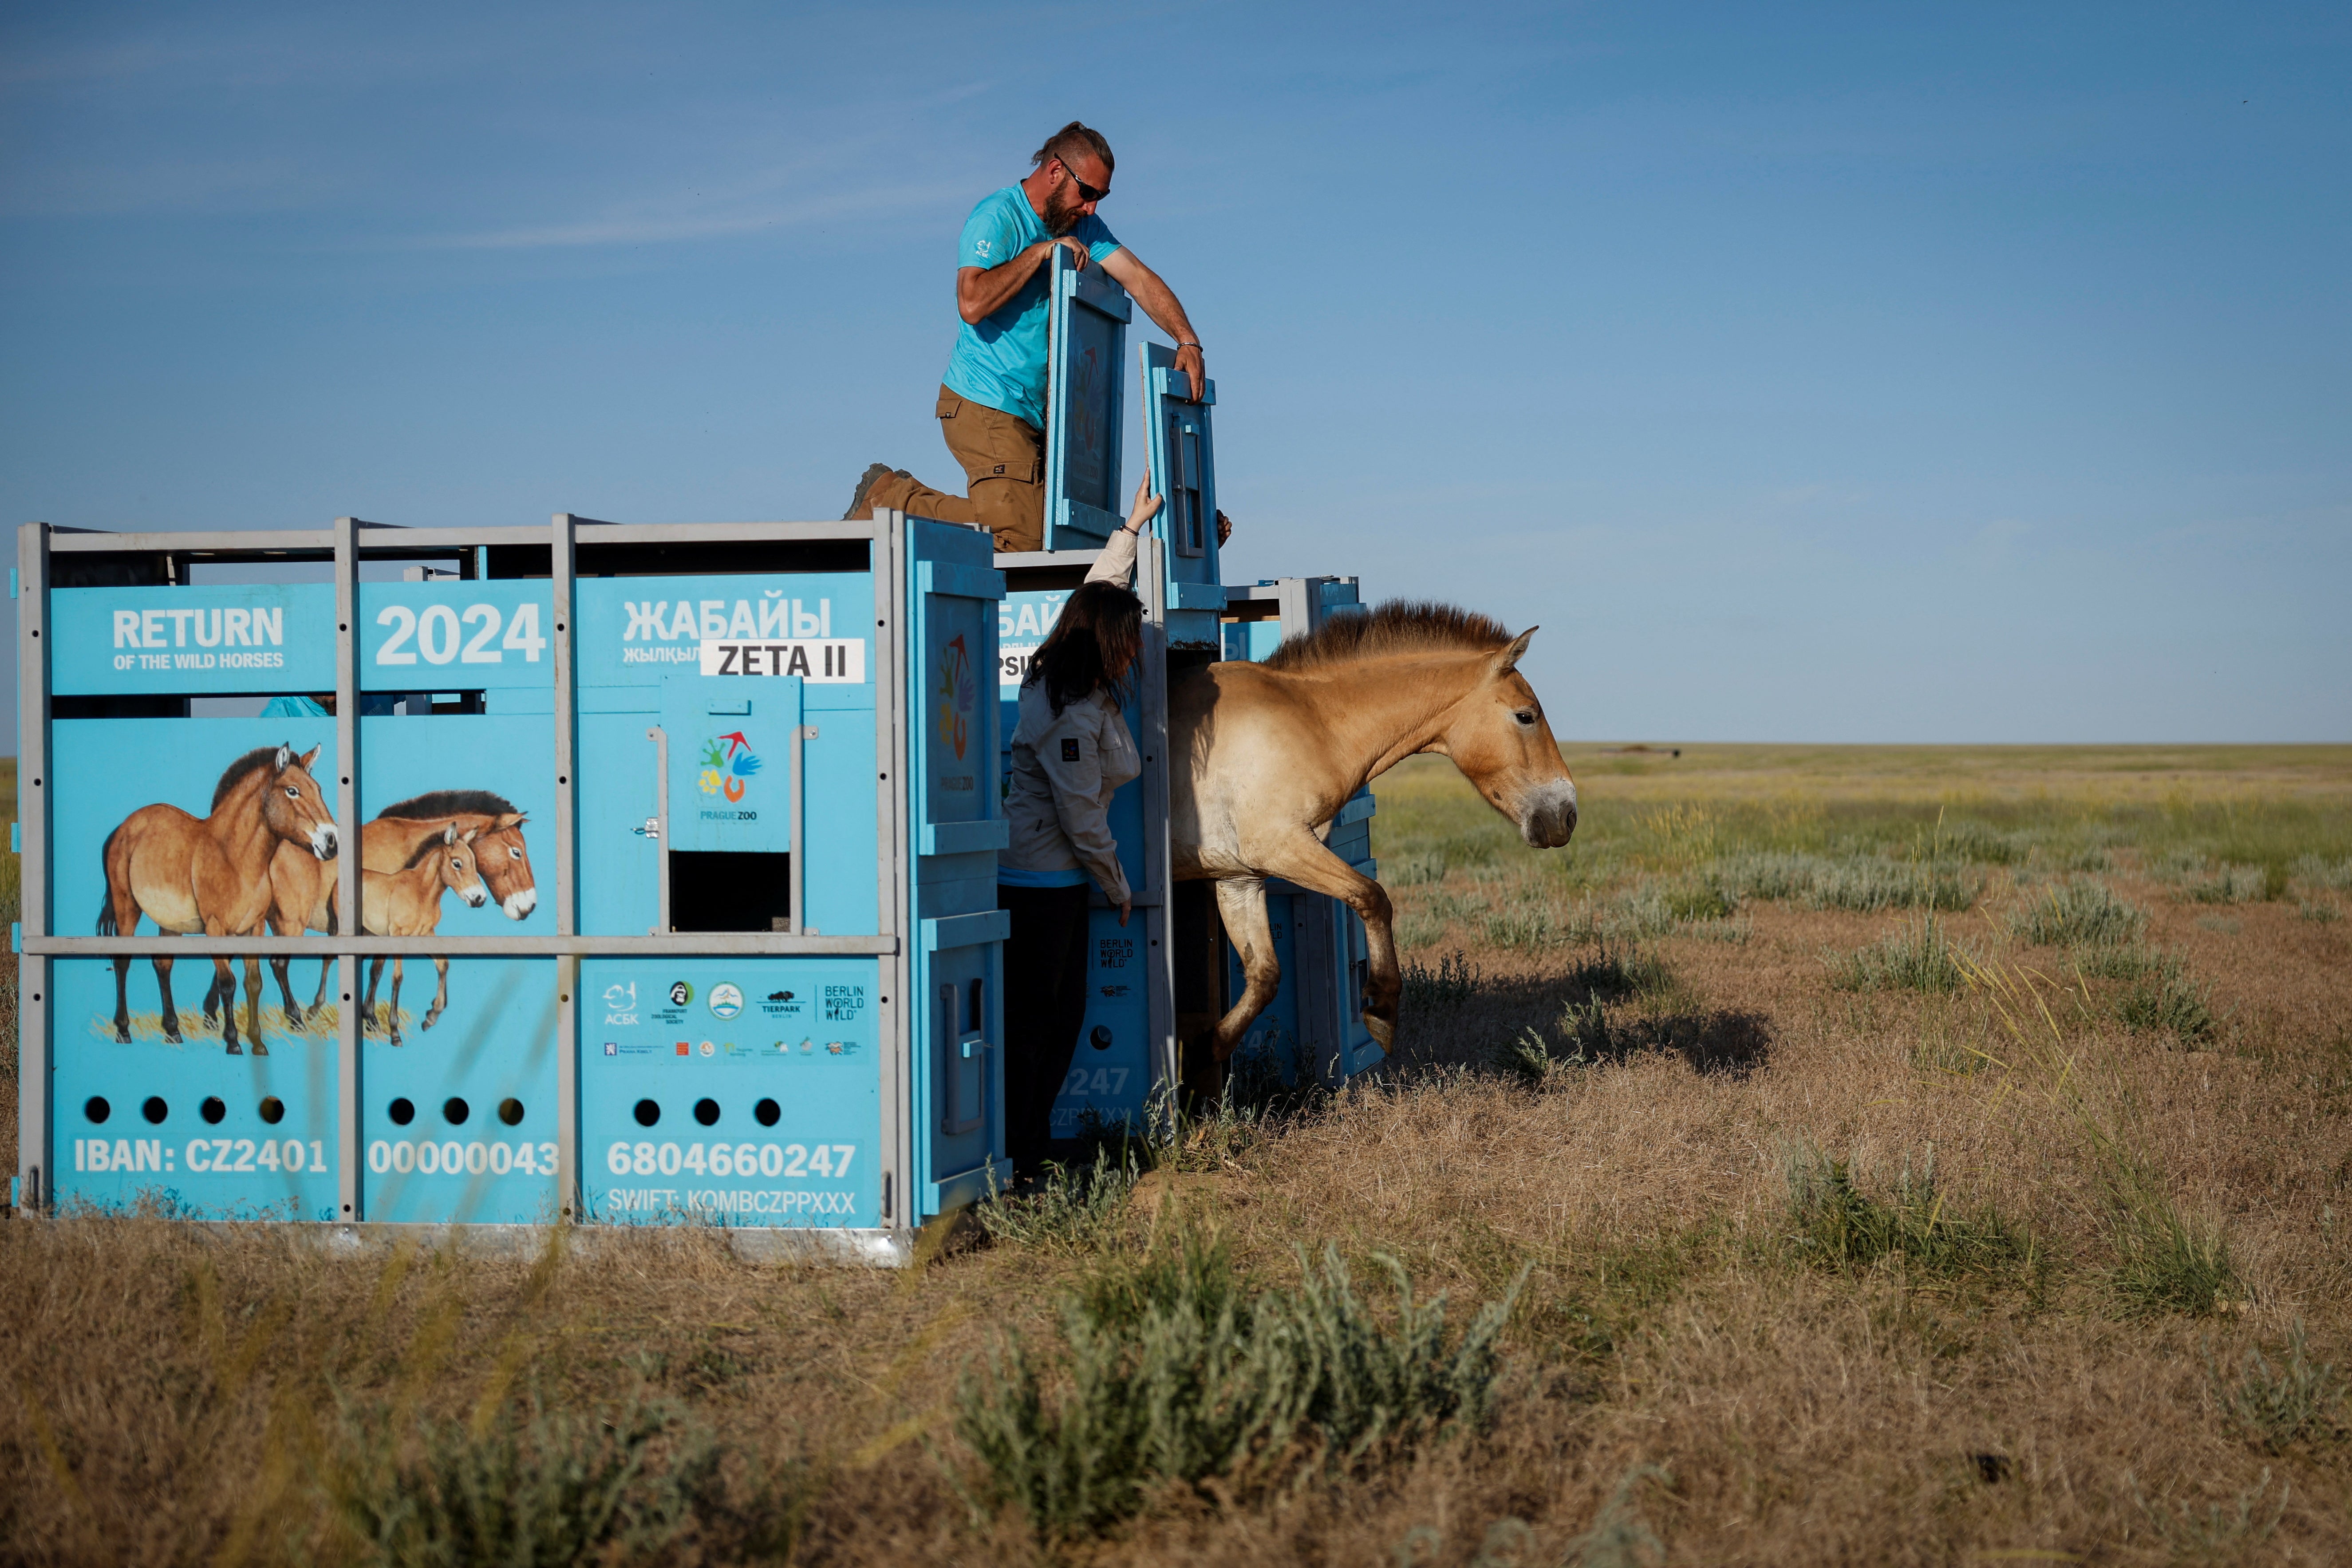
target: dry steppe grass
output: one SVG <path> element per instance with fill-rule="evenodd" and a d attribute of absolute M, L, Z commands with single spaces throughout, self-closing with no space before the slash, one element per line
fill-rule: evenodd
<path fill-rule="evenodd" d="M 1397 1059 L 1341 1096 L 1228 1113 L 1140 1152 L 1159 1168 L 999 1207 L 988 1224 L 926 1237 L 922 1266 L 898 1274 L 745 1265 L 709 1235 L 551 1237 L 537 1254 L 504 1259 L 443 1250 L 340 1258 L 268 1230 L 195 1231 L 150 1218 L 63 1217 L 0 1226 L 10 1391 L 0 1401 L 0 1552 L 14 1561 L 468 1561 L 497 1544 L 512 1560 L 1424 1564 L 2351 1561 L 2352 1172 L 2352 749 L 1687 749 L 1680 758 L 1576 750 L 1587 815 L 1572 851 L 1532 855 L 1442 765 L 1412 763 L 1385 782 L 1375 841 L 1415 966 Z M 1085 1405 L 1089 1376 L 1210 1365 L 1214 1330 L 1280 1374 L 1320 1320 L 1300 1301 L 1329 1247 L 1354 1274 L 1374 1351 L 1403 1332 L 1381 1257 L 1449 1308 L 1431 1358 L 1458 1347 L 1479 1303 L 1509 1300 L 1484 1412 L 1444 1403 L 1339 1452 L 1334 1405 L 1221 1458 L 1164 1463 L 1080 1526 L 992 1483 L 967 1440 L 1017 1337 L 1038 1375 L 1037 1412 L 1003 1431 L 1110 1433 L 1121 1413 Z M 1349 1353 L 1316 1364 L 1339 1394 L 1372 1378 Z"/>

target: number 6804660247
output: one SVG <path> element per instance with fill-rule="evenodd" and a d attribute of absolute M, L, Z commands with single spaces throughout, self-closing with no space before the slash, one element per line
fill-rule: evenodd
<path fill-rule="evenodd" d="M 684 1143 L 619 1141 L 611 1143 L 606 1155 L 607 1169 L 613 1175 L 634 1175 L 759 1176 L 805 1179 L 814 1176 L 839 1179 L 847 1177 L 856 1150 L 854 1145 L 701 1142 Z"/>

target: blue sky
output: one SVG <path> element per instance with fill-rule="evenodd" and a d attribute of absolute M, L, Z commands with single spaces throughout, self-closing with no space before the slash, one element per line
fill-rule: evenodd
<path fill-rule="evenodd" d="M 1849 741 L 2352 741 L 2352 15 L 2340 6 L 13 6 L 0 32 L 0 515 L 96 528 L 315 527 L 341 512 L 397 523 L 531 523 L 560 509 L 630 521 L 836 517 L 868 459 L 953 477 L 929 410 L 953 332 L 952 249 L 963 213 L 1074 114 L 1106 131 L 1120 161 L 1105 218 L 1187 301 L 1218 382 L 1221 498 L 1240 524 L 1225 575 L 1356 572 L 1370 596 L 1442 595 L 1542 629 L 1528 667 L 1564 737 Z"/>

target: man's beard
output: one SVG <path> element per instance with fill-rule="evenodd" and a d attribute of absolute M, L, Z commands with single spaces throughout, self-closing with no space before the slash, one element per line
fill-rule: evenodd
<path fill-rule="evenodd" d="M 1057 238 L 1068 235 L 1085 215 L 1078 210 L 1082 204 L 1075 198 L 1075 191 L 1066 184 L 1049 193 L 1043 220 L 1050 237 Z"/>

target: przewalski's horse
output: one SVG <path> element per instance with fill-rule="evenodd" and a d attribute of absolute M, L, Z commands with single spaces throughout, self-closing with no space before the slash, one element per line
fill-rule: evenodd
<path fill-rule="evenodd" d="M 1225 1060 L 1274 994 L 1280 978 L 1265 902 L 1265 879 L 1275 876 L 1346 901 L 1366 923 L 1369 952 L 1363 1021 L 1383 1048 L 1391 1044 L 1402 983 L 1387 894 L 1324 846 L 1330 822 L 1355 792 L 1404 758 L 1423 752 L 1446 755 L 1533 847 L 1566 845 L 1577 824 L 1577 791 L 1535 693 L 1516 668 L 1537 627 L 1515 636 L 1487 616 L 1441 605 L 1398 601 L 1361 614 L 1335 616 L 1312 636 L 1290 639 L 1264 662 L 1220 661 L 1192 671 L 1171 688 L 1171 742 L 1188 765 L 1172 767 L 1171 853 L 1178 879 L 1213 879 L 1224 927 L 1244 962 L 1245 991 L 1213 1031 L 1214 1057 Z"/>
<path fill-rule="evenodd" d="M 319 864 L 333 860 L 339 852 L 339 831 L 310 769 L 320 748 L 297 757 L 289 745 L 256 748 L 231 763 L 215 787 L 209 816 L 201 819 L 164 803 L 133 812 L 108 837 L 101 853 L 109 890 L 96 926 L 100 935 L 133 934 L 142 912 L 164 931 L 243 937 L 259 927 L 271 901 L 270 864 L 282 845 Z M 229 1054 L 238 1054 L 234 977 L 228 960 L 218 955 L 205 1015 L 209 1021 L 215 997 L 225 1009 L 224 1037 Z M 173 959 L 154 957 L 165 1038 L 182 1040 L 169 981 Z M 249 958 L 246 963 L 248 1018 L 257 1055 L 267 1051 L 259 1035 L 259 965 Z M 131 1039 L 127 991 L 128 957 L 116 958 L 118 1040 Z"/>
<path fill-rule="evenodd" d="M 473 844 L 476 835 L 447 825 L 438 837 L 419 845 L 405 868 L 391 873 L 362 869 L 362 922 L 366 934 L 395 936 L 427 935 L 437 930 L 443 891 L 454 890 L 469 905 L 479 908 L 488 898 Z M 403 977 L 403 960 L 394 956 L 389 1014 L 382 1022 L 393 1046 L 401 1044 L 398 1001 Z M 447 1005 L 447 959 L 434 957 L 438 978 L 436 995 L 420 1026 L 431 1029 Z M 363 1024 L 374 1019 L 376 989 L 386 960 L 379 955 L 373 962 L 362 1015 Z"/>
<path fill-rule="evenodd" d="M 361 827 L 362 869 L 391 873 L 408 866 L 415 850 L 451 825 L 472 837 L 480 872 L 491 894 L 509 919 L 522 921 L 536 908 L 536 888 L 522 829 L 528 816 L 502 796 L 482 790 L 443 790 L 406 799 L 387 808 Z M 286 851 L 272 863 L 273 900 L 269 921 L 274 933 L 298 935 L 310 929 L 335 934 L 336 869 Z M 291 994 L 288 958 L 270 959 L 289 1021 L 299 1026 L 305 1015 Z M 310 1007 L 313 1013 L 325 1002 L 331 963 L 322 961 L 319 988 Z"/>

